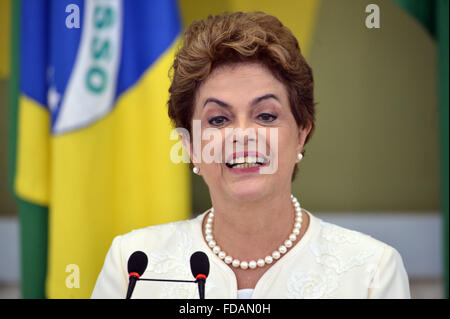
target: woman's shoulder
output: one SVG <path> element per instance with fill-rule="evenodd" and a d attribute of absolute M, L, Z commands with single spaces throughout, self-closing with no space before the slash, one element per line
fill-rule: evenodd
<path fill-rule="evenodd" d="M 144 242 L 148 243 L 156 239 L 160 242 L 166 240 L 183 232 L 190 232 L 196 227 L 200 227 L 202 221 L 201 217 L 203 214 L 188 219 L 161 224 L 149 226 L 142 228 L 133 230 L 129 232 L 118 236 L 122 242 L 130 242 L 134 243 L 139 242 Z"/>
<path fill-rule="evenodd" d="M 310 244 L 310 248 L 314 255 L 318 258 L 322 256 L 329 256 L 334 254 L 347 260 L 351 260 L 356 263 L 361 263 L 370 261 L 378 264 L 385 255 L 394 255 L 400 257 L 399 252 L 389 244 L 362 232 L 337 225 L 313 216 L 315 220 L 316 234 Z"/>
<path fill-rule="evenodd" d="M 188 269 L 189 254 L 193 243 L 198 241 L 199 233 L 201 234 L 201 215 L 191 219 L 151 226 L 134 230 L 124 234 L 116 236 L 113 240 L 106 257 L 102 271 L 99 276 L 93 296 L 96 297 L 122 298 L 126 291 L 127 282 L 127 264 L 131 255 L 136 251 L 140 251 L 145 253 L 148 259 L 147 271 L 154 272 L 148 277 L 154 277 L 155 274 L 166 274 L 172 270 L 178 271 Z M 111 279 L 116 277 L 116 281 Z"/>
<path fill-rule="evenodd" d="M 365 233 L 352 229 L 343 227 L 333 223 L 317 218 L 319 231 L 319 238 L 324 241 L 326 241 L 337 244 L 345 244 L 375 246 L 382 246 L 387 244 Z"/>
<path fill-rule="evenodd" d="M 328 298 L 336 298 L 352 296 L 358 296 L 357 298 L 410 298 L 408 278 L 401 256 L 395 248 L 380 240 L 362 232 L 339 226 L 321 219 L 310 214 L 310 232 L 306 244 L 307 250 L 301 250 L 307 253 L 298 257 L 307 261 L 309 269 L 314 264 L 311 271 L 301 270 L 300 275 L 308 274 L 314 278 L 321 278 L 325 284 L 324 296 Z M 295 288 L 301 287 L 301 283 L 298 279 L 299 272 L 295 272 L 291 285 Z M 303 268 L 299 263 L 297 267 Z"/>

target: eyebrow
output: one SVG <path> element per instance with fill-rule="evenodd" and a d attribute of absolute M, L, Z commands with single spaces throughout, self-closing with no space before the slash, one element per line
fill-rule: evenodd
<path fill-rule="evenodd" d="M 274 94 L 269 93 L 259 97 L 255 98 L 251 101 L 250 105 L 253 106 L 259 103 L 264 100 L 270 99 L 272 98 L 276 100 L 280 103 L 281 103 L 280 99 Z M 225 102 L 215 98 L 213 98 L 211 97 L 206 99 L 203 105 L 204 108 L 207 103 L 213 102 L 222 107 L 223 107 L 227 108 L 231 106 Z"/>

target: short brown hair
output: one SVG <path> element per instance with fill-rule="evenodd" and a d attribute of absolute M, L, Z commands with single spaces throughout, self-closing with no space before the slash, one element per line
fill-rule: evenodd
<path fill-rule="evenodd" d="M 171 70 L 172 74 L 172 82 L 169 90 L 168 113 L 175 127 L 181 127 L 186 129 L 191 133 L 191 126 L 194 109 L 195 94 L 199 86 L 215 68 L 227 64 L 243 62 L 257 62 L 267 67 L 277 79 L 283 83 L 287 90 L 291 111 L 299 128 L 306 128 L 309 122 L 312 127 L 310 132 L 305 141 L 305 145 L 310 138 L 315 126 L 315 105 L 313 91 L 313 78 L 312 71 L 302 55 L 297 39 L 277 18 L 262 12 L 241 12 L 229 13 L 225 12 L 219 15 L 208 16 L 206 20 L 195 21 L 189 25 L 184 34 L 183 44 L 177 53 Z M 296 164 L 292 177 L 293 181 L 297 171 Z"/>

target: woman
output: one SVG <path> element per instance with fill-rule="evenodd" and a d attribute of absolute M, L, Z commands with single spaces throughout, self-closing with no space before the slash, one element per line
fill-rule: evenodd
<path fill-rule="evenodd" d="M 205 298 L 410 298 L 408 279 L 399 253 L 393 248 L 371 237 L 324 222 L 305 210 L 291 193 L 291 184 L 304 153 L 304 147 L 314 130 L 315 114 L 312 72 L 302 55 L 297 41 L 290 31 L 275 17 L 260 12 L 223 14 L 192 23 L 185 32 L 183 45 L 177 54 L 173 66 L 173 80 L 170 90 L 169 115 L 177 128 L 184 128 L 191 136 L 195 127 L 202 134 L 208 131 L 219 132 L 209 144 L 197 146 L 183 135 L 183 142 L 194 163 L 193 171 L 203 177 L 210 191 L 212 208 L 192 220 L 145 228 L 115 238 L 93 292 L 92 298 L 124 298 L 128 284 L 127 260 L 134 251 L 141 250 L 147 254 L 149 261 L 143 278 L 191 279 L 189 259 L 194 251 L 204 251 L 210 259 L 210 273 L 206 282 Z M 198 298 L 197 287 L 187 283 L 142 282 L 137 283 L 133 298 Z M 219 151 L 214 156 L 215 161 L 203 161 L 207 145 L 211 150 L 211 143 Z M 268 152 L 260 151 L 262 145 Z"/>

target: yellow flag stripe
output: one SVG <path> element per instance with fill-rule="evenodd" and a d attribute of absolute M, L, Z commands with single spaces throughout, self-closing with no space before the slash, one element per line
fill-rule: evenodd
<path fill-rule="evenodd" d="M 49 204 L 50 190 L 49 182 L 50 166 L 50 116 L 47 110 L 34 100 L 27 97 L 28 96 L 20 95 L 19 101 L 17 147 L 16 168 L 14 185 L 16 194 L 20 197 L 31 202 L 45 206 Z"/>
<path fill-rule="evenodd" d="M 190 218 L 190 173 L 186 164 L 175 164 L 170 161 L 170 149 L 175 142 L 169 139 L 172 128 L 167 113 L 168 90 L 170 83 L 168 72 L 173 60 L 176 44 L 174 44 L 142 77 L 134 86 L 120 97 L 115 108 L 109 115 L 87 128 L 52 138 L 52 196 L 50 208 L 49 267 L 47 282 L 47 293 L 50 298 L 89 298 L 102 266 L 105 256 L 114 236 L 128 232 L 133 229 Z M 78 265 L 80 272 L 80 287 L 76 289 L 66 287 L 66 279 L 71 274 L 65 272 L 67 265 Z"/>

